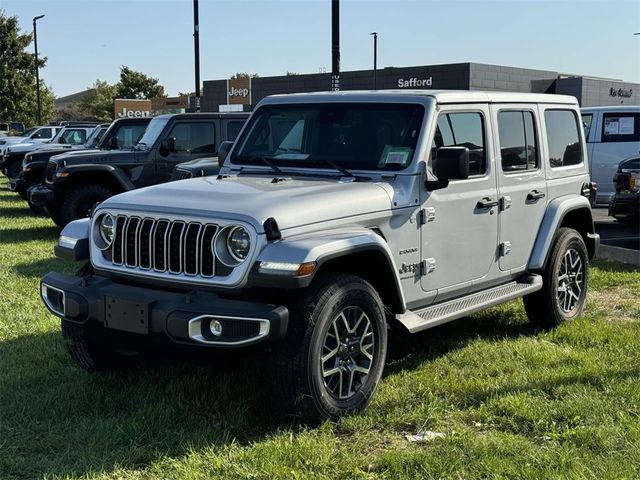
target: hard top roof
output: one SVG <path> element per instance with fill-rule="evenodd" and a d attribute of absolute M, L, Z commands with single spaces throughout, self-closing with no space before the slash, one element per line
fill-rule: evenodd
<path fill-rule="evenodd" d="M 391 99 L 404 100 L 411 97 L 431 97 L 439 104 L 456 103 L 544 103 L 577 105 L 577 100 L 574 96 L 563 95 L 516 92 L 450 90 L 418 90 L 397 89 L 391 90 L 320 92 L 271 95 L 267 98 L 279 99 L 288 97 L 294 98 L 298 101 L 305 98 L 312 102 L 327 100 L 335 101 L 339 99 L 344 101 L 355 100 L 362 101 L 368 97 L 372 100 L 378 99 L 393 100 Z"/>

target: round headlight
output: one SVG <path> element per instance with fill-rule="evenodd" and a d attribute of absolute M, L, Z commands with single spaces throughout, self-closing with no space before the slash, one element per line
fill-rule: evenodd
<path fill-rule="evenodd" d="M 107 248 L 113 242 L 115 229 L 114 230 L 115 224 L 113 216 L 109 214 L 106 214 L 101 217 L 99 226 L 99 230 L 101 238 L 107 245 Z"/>
<path fill-rule="evenodd" d="M 249 253 L 251 242 L 249 232 L 244 227 L 239 226 L 232 228 L 227 237 L 227 247 L 230 254 L 236 261 L 241 262 L 245 260 Z"/>

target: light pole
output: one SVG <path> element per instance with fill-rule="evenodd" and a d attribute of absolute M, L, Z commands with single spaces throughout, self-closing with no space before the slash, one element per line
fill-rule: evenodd
<path fill-rule="evenodd" d="M 373 32 L 369 35 L 373 36 L 374 45 L 373 56 L 373 89 L 376 90 L 377 88 L 377 36 L 377 32 Z"/>
<path fill-rule="evenodd" d="M 35 51 L 35 63 L 36 85 L 36 91 L 37 113 L 37 124 L 40 125 L 41 123 L 41 104 L 40 95 L 39 72 L 38 56 L 37 39 L 37 34 L 36 21 L 44 17 L 46 15 L 40 15 L 33 18 L 34 43 Z"/>
<path fill-rule="evenodd" d="M 339 13 L 339 0 L 331 0 L 332 36 L 332 72 L 331 91 L 340 91 L 340 51 L 339 32 L 340 28 Z"/>
<path fill-rule="evenodd" d="M 198 0 L 194 0 L 194 46 L 195 68 L 195 111 L 198 112 L 200 111 L 200 72 L 199 49 L 199 17 Z"/>

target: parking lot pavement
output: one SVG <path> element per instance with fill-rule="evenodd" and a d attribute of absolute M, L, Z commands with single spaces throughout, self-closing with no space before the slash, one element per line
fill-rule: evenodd
<path fill-rule="evenodd" d="M 618 222 L 616 219 L 608 216 L 608 208 L 593 208 L 593 216 L 596 232 L 601 236 L 601 244 L 610 246 L 636 250 L 640 250 L 640 227 L 637 225 L 633 226 Z"/>

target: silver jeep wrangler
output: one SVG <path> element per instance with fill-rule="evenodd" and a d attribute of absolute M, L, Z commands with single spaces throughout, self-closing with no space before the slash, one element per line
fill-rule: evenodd
<path fill-rule="evenodd" d="M 232 147 L 222 148 L 224 165 L 219 175 L 163 184 L 121 194 L 100 203 L 90 218 L 73 222 L 63 230 L 55 252 L 63 258 L 90 261 L 74 276 L 51 272 L 42 279 L 41 294 L 47 308 L 62 319 L 62 332 L 71 357 L 87 371 L 111 368 L 131 360 L 131 351 L 153 342 L 204 349 L 243 348 L 260 343 L 270 350 L 274 392 L 282 406 L 311 419 L 336 418 L 368 405 L 381 378 L 389 337 L 402 330 L 417 332 L 522 296 L 530 322 L 551 327 L 580 315 L 586 303 L 590 261 L 598 247 L 588 198 L 589 172 L 577 101 L 571 96 L 426 90 L 300 94 L 269 97 L 260 102 Z"/>

